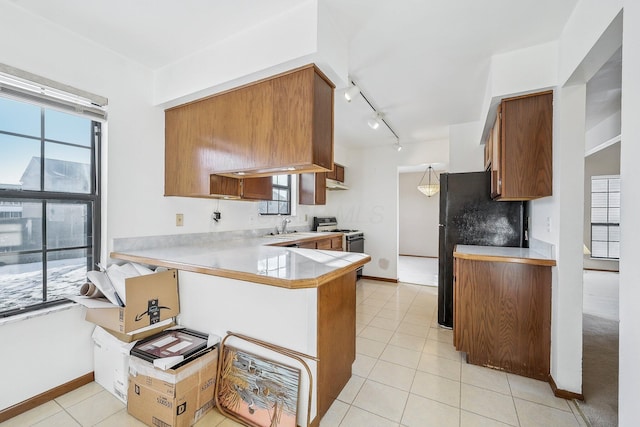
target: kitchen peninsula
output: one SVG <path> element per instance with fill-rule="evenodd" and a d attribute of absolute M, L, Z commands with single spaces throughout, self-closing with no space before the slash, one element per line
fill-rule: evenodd
<path fill-rule="evenodd" d="M 179 269 L 180 324 L 192 329 L 223 336 L 229 331 L 252 337 L 311 356 L 307 361 L 313 376 L 313 392 L 310 411 L 311 425 L 318 425 L 320 420 L 351 376 L 351 367 L 355 357 L 356 269 L 370 261 L 370 256 L 365 254 L 281 246 L 327 237 L 332 233 L 293 233 L 289 235 L 267 236 L 211 241 L 204 244 L 184 244 L 121 250 L 111 253 L 112 258 L 171 268 Z M 299 402 L 298 425 L 306 425 L 308 382 L 303 377 Z"/>

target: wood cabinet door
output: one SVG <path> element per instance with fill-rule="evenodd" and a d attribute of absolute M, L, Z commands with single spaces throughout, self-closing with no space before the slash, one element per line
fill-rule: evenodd
<path fill-rule="evenodd" d="M 336 165 L 338 164 L 334 165 L 334 166 L 336 173 L 336 180 L 342 183 L 344 183 L 345 177 L 345 168 L 341 165 Z"/>
<path fill-rule="evenodd" d="M 330 171 L 326 173 L 326 178 L 338 181 L 339 182 L 344 183 L 345 175 L 345 170 L 344 166 L 334 163 L 333 169 Z"/>
<path fill-rule="evenodd" d="M 244 87 L 210 98 L 211 108 L 216 108 L 212 135 L 202 135 L 202 139 L 213 138 L 213 147 L 215 151 L 210 168 L 217 173 L 231 172 L 268 167 L 273 150 L 280 147 L 272 147 L 273 139 L 272 127 L 273 115 L 273 86 L 267 82 L 262 82 Z"/>
<path fill-rule="evenodd" d="M 273 136 L 267 157 L 272 165 L 291 166 L 303 164 L 311 160 L 313 153 L 312 141 L 313 127 L 313 69 L 309 68 L 285 75 L 273 80 Z"/>
<path fill-rule="evenodd" d="M 489 136 L 484 148 L 484 160 L 485 170 L 486 170 L 490 171 L 491 169 L 492 153 L 493 147 L 492 148 L 493 140 L 493 128 L 489 131 Z"/>
<path fill-rule="evenodd" d="M 343 246 L 342 243 L 343 239 L 342 236 L 338 236 L 336 237 L 332 237 L 331 240 L 331 249 L 333 250 L 337 250 L 341 251 L 343 250 Z"/>
<path fill-rule="evenodd" d="M 313 120 L 312 149 L 313 163 L 328 170 L 333 169 L 333 160 L 334 156 L 333 147 L 334 121 L 334 87 L 327 77 L 321 74 L 319 70 L 314 69 L 313 84 Z"/>
<path fill-rule="evenodd" d="M 457 259 L 455 263 L 454 314 L 454 344 L 457 350 L 466 352 L 469 363 L 503 369 L 505 371 L 546 381 L 550 371 L 551 295 L 551 268 L 547 266 L 540 266 L 517 263 L 479 261 L 475 260 Z"/>
<path fill-rule="evenodd" d="M 317 244 L 316 248 L 319 249 L 328 250 L 332 249 L 332 245 L 331 238 L 325 238 L 327 239 L 317 240 Z"/>
<path fill-rule="evenodd" d="M 491 197 L 496 198 L 501 195 L 502 183 L 502 168 L 501 170 L 502 155 L 501 122 L 501 105 L 499 105 L 496 114 L 496 118 L 493 128 L 492 126 L 491 138 L 490 140 L 492 145 L 491 152 Z"/>
<path fill-rule="evenodd" d="M 272 186 L 273 179 L 269 176 L 265 177 L 242 179 L 242 198 L 252 200 L 271 200 L 273 196 L 272 192 L 273 184 Z"/>
<path fill-rule="evenodd" d="M 326 173 L 326 178 L 329 179 L 335 180 L 337 179 L 337 175 L 336 168 L 337 164 L 335 162 L 332 170 L 327 172 Z"/>
<path fill-rule="evenodd" d="M 326 204 L 326 173 L 309 173 L 307 174 L 299 174 L 299 184 L 298 188 L 299 194 L 299 204 L 304 205 L 322 205 Z"/>
<path fill-rule="evenodd" d="M 552 139 L 553 91 L 502 100 L 501 108 L 501 130 L 499 147 L 501 163 L 498 172 L 498 192 L 500 200 L 528 200 L 552 195 Z"/>
<path fill-rule="evenodd" d="M 298 244 L 298 247 L 301 248 L 315 249 L 317 248 L 316 243 L 316 241 L 312 241 L 310 242 L 302 242 Z"/>
<path fill-rule="evenodd" d="M 188 196 L 201 197 L 209 195 L 211 166 L 215 155 L 212 137 L 205 138 L 201 135 L 213 135 L 213 122 L 217 113 L 207 102 L 198 102 L 165 111 L 165 185 L 164 192 L 165 196 Z"/>

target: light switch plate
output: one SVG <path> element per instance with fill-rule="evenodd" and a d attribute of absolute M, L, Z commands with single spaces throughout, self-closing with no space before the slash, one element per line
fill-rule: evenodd
<path fill-rule="evenodd" d="M 183 226 L 184 224 L 184 215 L 180 213 L 179 213 L 177 214 L 176 215 L 176 226 Z"/>

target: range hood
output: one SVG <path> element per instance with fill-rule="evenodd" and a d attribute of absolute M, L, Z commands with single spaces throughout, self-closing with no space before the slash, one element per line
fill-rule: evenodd
<path fill-rule="evenodd" d="M 349 187 L 345 185 L 345 184 L 335 180 L 327 178 L 326 181 L 326 186 L 327 190 L 347 190 L 350 188 Z"/>

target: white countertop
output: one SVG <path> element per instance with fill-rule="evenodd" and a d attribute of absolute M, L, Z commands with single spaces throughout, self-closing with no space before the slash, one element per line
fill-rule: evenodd
<path fill-rule="evenodd" d="M 556 265 L 555 260 L 529 248 L 507 247 L 489 246 L 457 245 L 454 251 L 454 257 L 460 258 L 490 261 L 511 262 L 524 263 L 528 264 L 553 266 Z"/>
<path fill-rule="evenodd" d="M 203 245 L 188 245 L 139 249 L 111 253 L 112 258 L 189 271 L 290 288 L 302 288 L 315 287 L 329 280 L 354 270 L 370 261 L 370 256 L 365 254 L 339 251 L 306 249 L 289 247 L 269 246 L 300 240 L 310 240 L 342 233 L 292 233 L 286 236 L 282 235 L 217 241 Z"/>

